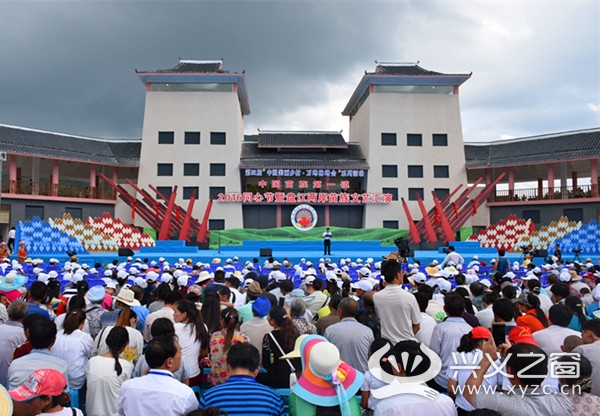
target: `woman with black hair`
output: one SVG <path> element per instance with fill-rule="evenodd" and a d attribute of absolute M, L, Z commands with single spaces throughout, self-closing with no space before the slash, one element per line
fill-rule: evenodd
<path fill-rule="evenodd" d="M 448 395 L 455 400 L 459 416 L 466 415 L 475 410 L 474 406 L 465 399 L 459 389 L 468 379 L 472 371 L 472 363 L 480 361 L 483 356 L 482 349 L 485 343 L 494 342 L 489 329 L 479 326 L 469 332 L 461 337 L 460 344 L 457 349 L 457 353 L 453 353 L 455 365 L 448 368 L 449 383 L 448 384 Z M 502 380 L 501 373 L 487 377 L 484 381 L 484 386 L 491 388 L 502 385 Z M 489 371 L 490 374 L 494 371 Z"/>
<path fill-rule="evenodd" d="M 522 293 L 517 300 L 515 304 L 516 306 L 523 315 L 516 318 L 517 325 L 527 327 L 531 329 L 532 333 L 547 328 L 549 324 L 545 314 L 540 307 L 540 299 L 532 293 Z"/>
<path fill-rule="evenodd" d="M 565 305 L 570 309 L 573 314 L 571 321 L 568 326 L 568 328 L 581 332 L 582 325 L 589 320 L 584 311 L 583 303 L 579 297 L 574 296 L 570 296 L 565 299 Z"/>
<path fill-rule="evenodd" d="M 90 335 L 82 331 L 86 318 L 86 316 L 82 309 L 73 309 L 66 313 L 66 318 L 64 322 L 64 329 L 57 333 L 56 340 L 51 349 L 52 354 L 62 359 L 69 364 L 67 373 L 69 387 L 73 389 L 78 389 L 82 388 L 86 381 L 85 372 L 89 359 L 92 355 L 93 341 Z"/>
<path fill-rule="evenodd" d="M 208 377 L 208 381 L 214 385 L 223 384 L 227 379 L 228 375 L 226 367 L 226 362 L 227 352 L 233 343 L 245 342 L 250 343 L 250 339 L 244 334 L 240 332 L 237 328 L 239 320 L 239 313 L 233 308 L 225 308 L 221 313 L 221 326 L 223 329 L 212 334 L 210 341 L 211 370 Z"/>
<path fill-rule="evenodd" d="M 297 368 L 301 365 L 297 360 L 280 360 L 280 357 L 290 352 L 294 349 L 295 342 L 298 335 L 298 331 L 291 318 L 283 307 L 275 305 L 269 311 L 267 321 L 274 329 L 269 333 L 264 336 L 262 344 L 262 366 L 268 371 L 265 373 L 259 373 L 256 380 L 265 385 L 275 388 L 291 388 L 289 380 L 291 370 L 290 363 Z"/>
<path fill-rule="evenodd" d="M 132 363 L 119 357 L 129 343 L 129 335 L 127 330 L 123 327 L 114 327 L 109 331 L 106 341 L 109 351 L 101 355 L 91 358 L 88 363 L 87 370 L 86 415 L 91 416 L 118 416 L 117 407 L 118 397 L 122 383 L 131 378 L 134 367 Z"/>
<path fill-rule="evenodd" d="M 213 292 L 205 294 L 204 301 L 202 305 L 201 313 L 208 330 L 208 333 L 211 335 L 215 332 L 219 331 L 221 328 L 220 311 L 221 313 L 219 296 L 216 292 Z"/>
<path fill-rule="evenodd" d="M 181 300 L 176 305 L 173 316 L 175 323 L 174 328 L 181 347 L 182 355 L 185 357 L 191 368 L 190 378 L 189 382 L 191 386 L 200 385 L 202 376 L 199 364 L 199 360 L 208 354 L 209 334 L 200 312 L 196 309 L 195 304 L 188 300 Z"/>

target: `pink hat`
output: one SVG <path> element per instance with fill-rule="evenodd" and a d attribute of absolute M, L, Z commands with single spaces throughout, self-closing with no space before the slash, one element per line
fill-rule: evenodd
<path fill-rule="evenodd" d="M 9 391 L 9 394 L 13 400 L 20 402 L 30 400 L 42 395 L 46 396 L 58 396 L 62 394 L 67 385 L 67 381 L 61 372 L 53 369 L 41 369 L 33 372 L 24 384 L 15 389 Z"/>

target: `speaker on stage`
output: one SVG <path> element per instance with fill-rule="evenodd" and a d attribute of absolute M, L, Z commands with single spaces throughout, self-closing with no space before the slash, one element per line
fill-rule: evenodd
<path fill-rule="evenodd" d="M 272 255 L 272 249 L 270 248 L 260 248 L 260 257 L 271 257 Z"/>
<path fill-rule="evenodd" d="M 127 248 L 119 248 L 118 252 L 118 256 L 123 256 L 125 257 L 134 255 L 134 253 L 131 249 Z"/>

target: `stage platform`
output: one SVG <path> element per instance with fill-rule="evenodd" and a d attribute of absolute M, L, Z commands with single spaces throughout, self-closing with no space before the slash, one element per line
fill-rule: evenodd
<path fill-rule="evenodd" d="M 333 263 L 343 259 L 350 258 L 352 262 L 359 258 L 364 259 L 373 258 L 375 262 L 382 260 L 382 256 L 398 249 L 394 246 L 384 246 L 378 241 L 332 241 L 332 254 L 328 256 L 323 256 L 323 243 L 319 241 L 246 241 L 240 246 L 223 246 L 216 250 L 200 250 L 194 246 L 186 246 L 183 241 L 158 241 L 156 247 L 146 247 L 133 253 L 133 258 L 147 258 L 151 261 L 163 257 L 171 264 L 182 258 L 185 260 L 191 258 L 193 262 L 211 263 L 214 258 L 221 258 L 223 264 L 227 258 L 238 257 L 241 264 L 256 257 L 263 261 L 269 256 L 261 255 L 261 248 L 271 250 L 273 258 L 280 261 L 287 259 L 295 265 L 303 258 L 317 264 L 321 258 L 329 257 Z M 453 245 L 458 253 L 462 255 L 467 265 L 476 254 L 480 260 L 488 263 L 498 255 L 494 248 L 481 248 L 479 242 L 452 242 L 447 245 Z M 115 253 L 93 253 L 91 254 L 78 254 L 80 264 L 85 263 L 93 267 L 96 262 L 105 265 L 116 259 L 120 261 L 126 261 L 126 256 L 119 256 Z M 413 258 L 409 258 L 409 263 L 414 259 L 419 259 L 423 266 L 434 260 L 442 261 L 445 257 L 444 246 L 437 250 L 415 250 Z M 54 257 L 63 262 L 69 259 L 66 254 L 62 256 L 53 255 L 29 256 L 43 259 L 47 263 L 48 259 Z M 521 264 L 524 259 L 522 254 L 507 254 L 506 258 L 511 262 L 517 261 Z M 535 258 L 534 263 L 541 264 L 545 261 L 541 258 Z M 570 256 L 564 256 L 564 260 L 571 261 L 577 258 Z M 592 257 L 582 253 L 579 260 L 584 261 L 586 257 Z"/>

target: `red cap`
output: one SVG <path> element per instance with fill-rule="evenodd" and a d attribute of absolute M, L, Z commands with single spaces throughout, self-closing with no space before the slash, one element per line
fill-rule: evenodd
<path fill-rule="evenodd" d="M 9 394 L 13 400 L 20 402 L 30 400 L 42 395 L 47 396 L 58 396 L 62 394 L 67 385 L 67 381 L 61 372 L 53 369 L 41 369 L 33 372 L 24 384 L 17 388 L 9 391 Z"/>
<path fill-rule="evenodd" d="M 480 326 L 479 326 L 472 329 L 469 334 L 470 336 L 470 340 L 477 339 L 488 339 L 492 336 L 490 330 L 484 327 Z"/>
<path fill-rule="evenodd" d="M 509 341 L 510 341 L 516 344 L 519 343 L 524 343 L 540 347 L 533 337 L 531 329 L 527 327 L 521 326 L 516 326 L 510 331 L 509 336 Z"/>

